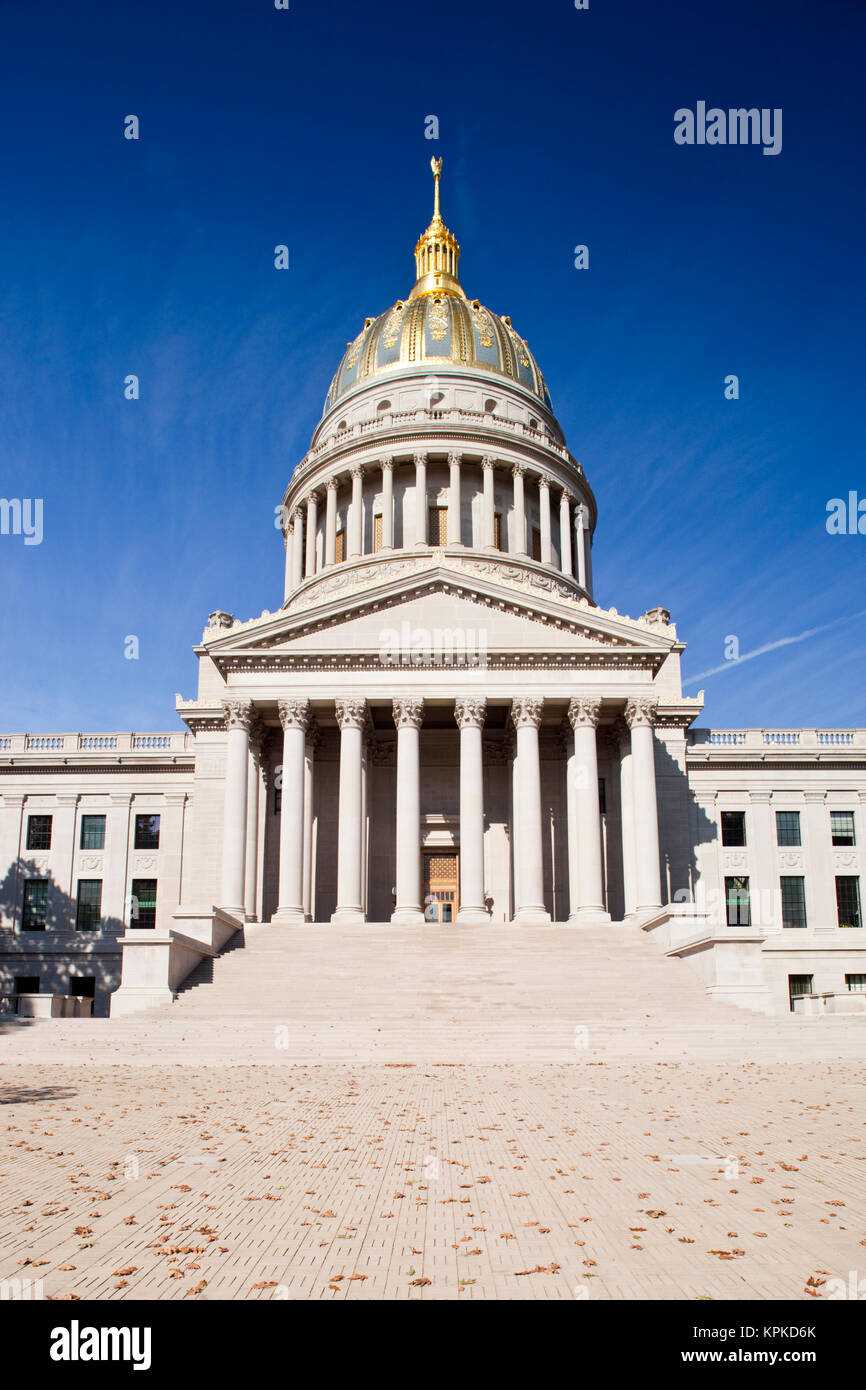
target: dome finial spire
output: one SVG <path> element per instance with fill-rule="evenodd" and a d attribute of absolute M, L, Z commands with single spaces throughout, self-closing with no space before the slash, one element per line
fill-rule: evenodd
<path fill-rule="evenodd" d="M 411 295 L 450 293 L 465 298 L 458 279 L 460 248 L 456 239 L 443 223 L 440 211 L 440 180 L 443 161 L 441 157 L 432 157 L 430 163 L 434 178 L 434 209 L 431 223 L 420 238 L 415 248 L 416 280 Z"/>
<path fill-rule="evenodd" d="M 430 162 L 432 171 L 434 176 L 434 209 L 433 222 L 441 221 L 440 208 L 440 179 L 443 163 L 442 158 L 432 157 Z"/>

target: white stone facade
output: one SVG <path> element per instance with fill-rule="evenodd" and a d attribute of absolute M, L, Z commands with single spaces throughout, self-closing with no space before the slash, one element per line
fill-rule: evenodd
<path fill-rule="evenodd" d="M 184 974 L 246 920 L 318 924 L 326 952 L 328 923 L 395 922 L 433 931 L 437 915 L 477 932 L 511 921 L 527 926 L 634 920 L 701 973 L 709 992 L 767 1012 L 788 1010 L 790 977 L 811 977 L 810 993 L 855 993 L 866 974 L 862 919 L 840 927 L 836 878 L 862 881 L 866 870 L 866 730 L 692 730 L 703 704 L 681 694 L 679 637 L 665 610 L 656 606 L 635 621 L 596 604 L 591 573 L 596 504 L 585 474 L 566 446 L 533 358 L 509 325 L 462 295 L 451 242 L 440 284 L 431 271 L 446 233 L 434 217 L 419 258 L 419 281 L 410 299 L 366 326 L 345 356 L 308 454 L 295 469 L 282 501 L 285 565 L 282 607 L 245 622 L 214 612 L 198 646 L 198 696 L 176 704 L 188 734 L 0 735 L 0 997 L 39 975 L 41 990 L 67 994 L 76 975 L 95 979 L 96 1013 L 121 1012 L 169 1000 Z M 76 927 L 81 881 L 101 883 L 100 926 Z M 156 909 L 145 923 L 134 916 L 133 885 L 156 883 Z M 135 848 L 136 816 L 160 818 L 158 848 Z M 28 849 L 29 818 L 51 816 L 49 849 Z M 741 812 L 743 845 L 721 845 L 721 815 Z M 731 924 L 725 899 L 734 880 L 752 910 Z M 851 814 L 852 844 L 832 844 L 831 813 Z M 784 926 L 799 898 L 791 880 L 803 879 L 804 926 Z M 84 847 L 99 832 L 83 817 L 104 816 L 104 847 Z M 398 332 L 403 332 L 400 360 L 385 360 Z M 798 814 L 785 822 L 780 846 L 775 811 Z"/>

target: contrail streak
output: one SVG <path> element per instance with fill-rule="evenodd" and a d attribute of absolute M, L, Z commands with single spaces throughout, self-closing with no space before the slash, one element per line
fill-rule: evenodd
<path fill-rule="evenodd" d="M 799 634 L 782 638 L 762 646 L 737 658 L 733 658 L 683 681 L 684 686 L 696 683 L 701 680 L 731 669 L 745 662 L 776 649 L 801 642 L 818 634 L 829 630 L 840 624 L 851 622 L 866 615 L 866 609 L 835 619 L 829 623 L 808 629 Z"/>

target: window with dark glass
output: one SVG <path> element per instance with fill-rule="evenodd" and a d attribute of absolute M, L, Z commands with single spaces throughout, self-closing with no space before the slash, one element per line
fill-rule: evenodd
<path fill-rule="evenodd" d="M 531 558 L 536 561 L 541 562 L 541 537 L 539 528 L 533 526 L 531 529 Z"/>
<path fill-rule="evenodd" d="M 27 836 L 27 850 L 47 850 L 51 848 L 52 815 L 29 815 L 28 819 Z"/>
<path fill-rule="evenodd" d="M 277 787 L 274 790 L 274 814 L 279 816 L 281 809 L 281 789 Z"/>
<path fill-rule="evenodd" d="M 784 876 L 780 878 L 782 923 L 783 928 L 803 928 L 807 927 L 805 893 L 805 881 L 803 877 L 792 876 Z"/>
<path fill-rule="evenodd" d="M 79 879 L 77 897 L 76 930 L 95 930 L 99 928 L 101 913 L 102 879 Z"/>
<path fill-rule="evenodd" d="M 80 848 L 88 850 L 103 850 L 105 845 L 105 830 L 106 816 L 99 814 L 82 815 L 81 821 Z"/>
<path fill-rule="evenodd" d="M 846 986 L 849 992 L 860 993 L 866 993 L 866 974 L 858 973 L 853 974 L 845 974 Z"/>
<path fill-rule="evenodd" d="M 494 547 L 498 550 L 502 549 L 501 539 L 502 529 L 502 514 L 497 512 L 494 515 L 494 532 L 493 541 Z"/>
<path fill-rule="evenodd" d="M 94 976 L 71 976 L 69 982 L 68 993 L 74 997 L 88 999 L 95 999 L 95 985 L 96 981 Z"/>
<path fill-rule="evenodd" d="M 778 846 L 790 846 L 797 847 L 801 846 L 800 815 L 798 811 L 776 811 L 776 820 L 777 842 Z"/>
<path fill-rule="evenodd" d="M 16 994 L 31 994 L 40 992 L 40 976 L 16 976 L 14 981 Z"/>
<path fill-rule="evenodd" d="M 744 847 L 746 843 L 745 811 L 722 811 L 721 817 L 722 845 L 728 847 Z"/>
<path fill-rule="evenodd" d="M 130 925 L 137 929 L 150 929 L 155 927 L 156 915 L 157 880 L 133 879 L 132 884 L 132 896 L 130 918 Z"/>
<path fill-rule="evenodd" d="M 742 876 L 725 877 L 725 893 L 727 916 L 727 925 L 732 926 L 750 926 L 750 911 L 749 878 Z"/>
<path fill-rule="evenodd" d="M 789 998 L 791 1011 L 794 1011 L 794 1000 L 799 997 L 811 995 L 813 991 L 813 975 L 789 975 L 788 979 L 789 983 Z"/>
<path fill-rule="evenodd" d="M 432 506 L 428 511 L 428 540 L 430 545 L 435 547 L 448 545 L 448 511 L 447 507 Z"/>
<path fill-rule="evenodd" d="M 23 895 L 22 924 L 22 930 L 44 930 L 46 926 L 48 886 L 48 879 L 34 879 L 25 881 Z"/>
<path fill-rule="evenodd" d="M 854 813 L 849 811 L 831 811 L 831 838 L 833 846 L 842 847 L 853 847 L 855 843 Z"/>
<path fill-rule="evenodd" d="M 855 876 L 836 876 L 837 918 L 839 927 L 859 928 L 862 924 L 861 915 L 859 877 Z"/>
<path fill-rule="evenodd" d="M 153 815 L 144 814 L 135 816 L 134 849 L 143 849 L 154 850 L 159 848 L 160 822 L 160 815 Z"/>

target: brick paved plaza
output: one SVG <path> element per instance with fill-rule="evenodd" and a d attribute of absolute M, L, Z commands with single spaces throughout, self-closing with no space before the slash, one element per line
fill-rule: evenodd
<path fill-rule="evenodd" d="M 587 1056 L 567 1063 L 292 1065 L 213 1067 L 6 1062 L 0 1069 L 2 1144 L 0 1151 L 0 1277 L 42 1279 L 44 1296 L 55 1299 L 757 1299 L 808 1298 L 826 1281 L 864 1267 L 863 1181 L 866 1163 L 859 1064 L 821 1060 L 773 1064 L 599 1061 Z"/>

